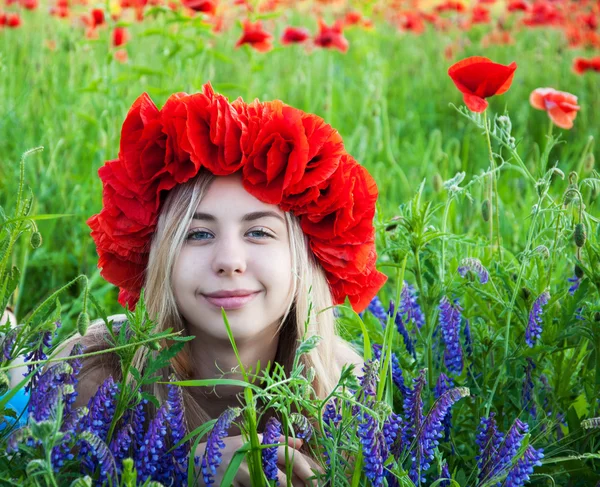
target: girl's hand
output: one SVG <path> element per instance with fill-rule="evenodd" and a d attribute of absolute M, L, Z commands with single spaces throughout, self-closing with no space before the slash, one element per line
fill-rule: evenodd
<path fill-rule="evenodd" d="M 316 475 L 311 469 L 313 469 L 320 474 L 324 474 L 323 469 L 312 459 L 298 450 L 302 445 L 302 440 L 298 439 L 288 438 L 288 445 L 277 446 L 277 454 L 278 478 L 280 487 L 287 487 L 286 469 L 285 465 L 286 449 L 288 450 L 288 457 L 292 464 L 292 471 L 291 486 L 296 487 L 318 487 L 317 479 L 307 480 Z M 222 457 L 221 462 L 214 477 L 216 486 L 220 485 L 229 464 L 236 451 L 244 445 L 244 440 L 242 436 L 232 436 L 224 438 L 225 448 L 221 449 Z M 233 483 L 234 487 L 252 487 L 246 459 L 245 458 L 238 470 Z M 200 443 L 196 455 L 200 456 L 201 460 L 207 443 Z M 199 486 L 205 486 L 200 473 Z M 279 443 L 283 443 L 286 438 L 282 435 L 279 439 Z M 263 435 L 258 433 L 259 441 L 262 441 Z"/>

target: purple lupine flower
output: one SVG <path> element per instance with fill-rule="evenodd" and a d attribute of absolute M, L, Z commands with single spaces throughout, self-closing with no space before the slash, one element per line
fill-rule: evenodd
<path fill-rule="evenodd" d="M 5 360 L 11 362 L 13 359 L 13 355 L 16 338 L 18 334 L 18 328 L 11 328 L 6 334 L 3 339 L 2 343 L 3 355 Z"/>
<path fill-rule="evenodd" d="M 145 407 L 148 403 L 148 399 L 142 399 L 135 407 L 130 415 L 128 419 L 132 427 L 134 436 L 135 444 L 135 450 L 139 449 L 139 447 L 143 444 L 144 438 L 145 428 L 145 424 L 146 416 Z"/>
<path fill-rule="evenodd" d="M 403 322 L 407 324 L 412 321 L 419 330 L 425 324 L 425 317 L 417 301 L 417 292 L 414 286 L 404 281 L 400 302 L 399 314 L 406 315 Z"/>
<path fill-rule="evenodd" d="M 371 312 L 381 323 L 385 329 L 387 319 L 387 315 L 383 305 L 381 301 L 378 296 L 375 296 L 368 305 L 367 310 Z"/>
<path fill-rule="evenodd" d="M 444 463 L 442 464 L 442 468 L 438 480 L 441 479 L 452 479 L 447 462 L 444 459 Z M 450 480 L 443 480 L 443 481 L 439 483 L 439 487 L 450 487 Z"/>
<path fill-rule="evenodd" d="M 423 422 L 423 424 L 418 436 L 419 450 L 422 455 L 420 459 L 420 468 L 422 472 L 426 471 L 430 466 L 430 461 L 434 459 L 434 452 L 439 444 L 438 439 L 443 436 L 442 431 L 444 427 L 442 422 L 445 417 L 454 403 L 470 394 L 469 389 L 464 387 L 457 387 L 444 392 L 436 402 Z"/>
<path fill-rule="evenodd" d="M 333 437 L 332 431 L 336 429 L 341 422 L 343 418 L 340 411 L 339 402 L 338 398 L 334 397 L 327 402 L 322 416 L 324 425 L 324 433 L 327 438 L 332 439 Z M 326 465 L 330 466 L 330 459 L 328 451 L 326 449 L 323 454 L 326 461 Z"/>
<path fill-rule="evenodd" d="M 470 327 L 470 323 L 468 319 L 465 319 L 465 324 L 463 332 L 464 332 L 464 341 L 465 349 L 467 356 L 471 356 L 473 352 L 472 343 L 472 339 Z"/>
<path fill-rule="evenodd" d="M 72 367 L 72 372 L 65 380 L 65 385 L 71 385 L 70 391 L 64 394 L 63 426 L 61 426 L 61 431 L 65 431 L 64 426 L 68 419 L 73 413 L 73 405 L 76 400 L 78 394 L 76 388 L 78 384 L 78 377 L 83 365 L 82 359 L 72 359 L 65 361 Z M 76 344 L 72 349 L 69 356 L 74 356 L 82 354 L 85 349 L 85 346 L 81 344 Z"/>
<path fill-rule="evenodd" d="M 222 460 L 222 454 L 220 450 L 226 446 L 223 440 L 227 435 L 227 433 L 232 423 L 239 415 L 241 411 L 239 408 L 229 408 L 219 416 L 208 437 L 205 451 L 202 458 L 201 467 L 204 481 L 208 486 L 215 482 L 214 477 L 219 466 Z"/>
<path fill-rule="evenodd" d="M 172 462 L 170 457 L 166 455 L 167 447 L 167 435 L 166 404 L 163 404 L 157 411 L 155 416 L 150 422 L 142 444 L 136 452 L 135 464 L 138 475 L 141 482 L 145 482 L 148 478 L 164 483 L 170 479 L 172 475 Z"/>
<path fill-rule="evenodd" d="M 53 447 L 51 454 L 51 460 L 54 472 L 59 472 L 67 461 L 72 461 L 75 457 L 73 453 L 72 454 L 73 441 L 81 430 L 81 423 L 87 412 L 87 407 L 81 407 L 71 412 L 71 413 L 64 421 L 61 426 L 61 430 L 65 435 L 59 443 Z"/>
<path fill-rule="evenodd" d="M 275 485 L 279 486 L 279 481 L 277 477 L 278 473 L 278 469 L 277 465 L 278 455 L 277 456 L 278 446 L 273 446 L 262 450 L 262 464 L 263 470 L 268 480 L 276 480 Z M 262 443 L 263 445 L 279 443 L 279 438 L 281 435 L 281 423 L 276 417 L 270 417 L 265 426 Z"/>
<path fill-rule="evenodd" d="M 504 440 L 504 434 L 497 429 L 495 418 L 495 413 L 491 412 L 488 418 L 482 417 L 479 426 L 476 441 L 480 454 L 476 456 L 477 463 L 479 470 L 479 482 L 481 483 L 488 478 L 495 464 L 497 454 Z"/>
<path fill-rule="evenodd" d="M 109 478 L 112 478 L 113 483 L 116 483 L 116 464 L 113 456 L 105 442 L 96 435 L 89 431 L 84 431 L 79 435 L 80 442 L 87 445 L 87 450 L 95 456 L 96 460 L 97 461 L 91 464 L 100 471 L 98 480 L 100 486 Z"/>
<path fill-rule="evenodd" d="M 373 359 L 365 361 L 363 368 L 363 375 L 359 377 L 360 389 L 357 398 L 363 404 L 368 406 L 370 402 L 376 395 L 377 385 L 379 381 L 379 360 L 373 358 Z"/>
<path fill-rule="evenodd" d="M 482 264 L 479 259 L 473 258 L 463 258 L 458 268 L 458 272 L 464 279 L 468 272 L 471 272 L 475 274 L 479 277 L 480 284 L 486 284 L 489 280 L 489 274 L 486 268 Z"/>
<path fill-rule="evenodd" d="M 502 474 L 511 463 L 513 458 L 521 446 L 522 441 L 528 430 L 528 425 L 517 418 L 507 433 L 505 438 L 498 451 L 491 474 L 491 477 Z"/>
<path fill-rule="evenodd" d="M 517 464 L 511 469 L 506 478 L 505 483 L 505 487 L 522 487 L 526 481 L 530 480 L 530 475 L 533 474 L 534 467 L 542 465 L 541 460 L 544 458 L 543 449 L 536 450 L 530 444 L 526 449 L 522 457 L 518 459 Z"/>
<path fill-rule="evenodd" d="M 72 372 L 71 366 L 64 362 L 60 362 L 47 369 L 44 373 L 40 375 L 35 386 L 31 392 L 29 407 L 28 408 L 30 417 L 37 422 L 48 420 L 53 414 L 61 398 L 65 381 Z"/>
<path fill-rule="evenodd" d="M 294 430 L 296 438 L 302 439 L 305 441 L 309 441 L 312 436 L 313 432 L 313 428 L 306 417 L 299 413 L 292 413 L 290 416 L 290 423 L 294 426 Z"/>
<path fill-rule="evenodd" d="M 568 291 L 570 295 L 574 295 L 575 293 L 578 289 L 582 280 L 582 279 L 575 275 L 572 277 L 567 279 L 568 283 L 569 282 L 573 284 L 570 286 Z"/>
<path fill-rule="evenodd" d="M 443 394 L 454 386 L 453 380 L 443 373 L 440 373 L 438 380 L 434 389 L 434 393 L 435 399 L 439 399 Z M 448 442 L 450 437 L 451 421 L 451 411 L 448 411 L 443 421 L 444 429 L 444 441 Z"/>
<path fill-rule="evenodd" d="M 44 351 L 51 346 L 52 338 L 52 332 L 50 331 L 43 332 L 41 340 L 38 347 L 32 350 L 24 356 L 24 362 L 33 362 L 47 359 L 47 356 Z M 24 390 L 29 393 L 35 388 L 40 377 L 42 368 L 41 364 L 35 365 L 31 365 L 27 364 L 27 372 L 23 374 L 24 377 L 28 376 L 33 370 L 37 368 L 36 373 L 31 378 L 29 382 L 25 385 Z"/>
<path fill-rule="evenodd" d="M 402 445 L 401 431 L 402 425 L 402 419 L 400 415 L 395 413 L 392 411 L 388 417 L 384 422 L 382 429 L 387 450 L 397 459 L 401 453 Z"/>
<path fill-rule="evenodd" d="M 417 378 L 413 379 L 414 387 L 405 397 L 403 403 L 405 414 L 405 419 L 403 429 L 403 441 L 410 449 L 411 460 L 412 460 L 409 476 L 414 483 L 418 484 L 420 480 L 425 482 L 425 478 L 420 475 L 420 461 L 423 457 L 422 442 L 417 441 L 417 436 L 422 426 L 423 420 L 423 409 L 422 392 L 426 383 L 425 370 L 423 368 Z"/>
<path fill-rule="evenodd" d="M 445 346 L 444 361 L 446 366 L 449 371 L 457 375 L 461 375 L 463 368 L 463 354 L 459 336 L 462 318 L 461 312 L 462 308 L 458 304 L 458 300 L 455 300 L 453 306 L 445 296 L 443 296 L 440 302 L 439 308 L 440 312 L 439 319 L 440 327 Z"/>
<path fill-rule="evenodd" d="M 366 476 L 371 482 L 373 486 L 378 486 L 382 485 L 384 474 L 383 464 L 385 460 L 382 455 L 382 451 L 384 448 L 385 440 L 382 433 L 378 429 L 378 425 L 376 419 L 366 411 L 363 411 L 361 421 L 358 426 L 358 430 L 357 434 L 360 439 L 362 447 L 364 462 L 363 470 Z"/>
<path fill-rule="evenodd" d="M 115 401 L 116 397 L 119 392 L 119 385 L 115 383 L 111 374 L 98 389 L 95 395 L 91 397 L 88 403 L 88 414 L 85 420 L 85 425 L 84 429 L 98 436 L 103 441 L 105 441 L 112 422 L 116 406 Z"/>
<path fill-rule="evenodd" d="M 125 424 L 122 428 L 117 431 L 110 443 L 109 448 L 114 458 L 117 465 L 117 469 L 120 470 L 120 465 L 122 464 L 122 460 L 128 457 L 134 434 L 130 424 Z"/>
<path fill-rule="evenodd" d="M 535 301 L 529 316 L 525 337 L 526 342 L 529 347 L 533 347 L 541 335 L 542 331 L 541 325 L 543 322 L 542 316 L 543 306 L 547 304 L 550 298 L 550 295 L 548 291 L 544 291 Z"/>
<path fill-rule="evenodd" d="M 166 403 L 166 420 L 170 428 L 172 446 L 174 446 L 182 440 L 187 435 L 187 426 L 184 413 L 183 393 L 180 387 L 169 383 L 168 388 L 168 397 Z M 187 472 L 186 474 L 187 462 L 190 446 L 189 440 L 175 449 L 172 453 L 173 459 L 177 466 L 175 470 L 176 476 L 176 484 L 185 484 L 187 481 Z M 170 379 L 172 382 L 177 379 L 173 374 Z"/>
<path fill-rule="evenodd" d="M 392 373 L 392 379 L 397 388 L 404 394 L 407 392 L 407 388 L 404 383 L 403 373 L 399 363 L 399 360 L 396 354 L 393 352 L 391 353 Z M 378 344 L 373 344 L 372 346 L 373 354 L 374 358 L 382 362 L 382 346 Z"/>
<path fill-rule="evenodd" d="M 537 411 L 535 401 L 533 395 L 534 385 L 532 377 L 532 372 L 536 367 L 533 361 L 530 357 L 526 357 L 527 365 L 525 368 L 525 380 L 523 383 L 522 391 L 522 395 L 523 407 L 528 409 L 530 413 L 533 417 L 537 416 Z"/>
<path fill-rule="evenodd" d="M 402 308 L 400 308 L 394 322 L 399 333 L 403 338 L 404 343 L 407 351 L 410 354 L 416 359 L 416 353 L 413 341 L 408 332 L 404 324 L 403 317 Z M 393 317 L 395 310 L 395 306 L 393 300 L 391 300 L 389 305 L 388 314 L 389 316 Z"/>

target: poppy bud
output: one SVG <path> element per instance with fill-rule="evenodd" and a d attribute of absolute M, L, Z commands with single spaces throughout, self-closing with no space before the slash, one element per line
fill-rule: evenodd
<path fill-rule="evenodd" d="M 585 227 L 583 223 L 579 223 L 575 225 L 574 239 L 577 246 L 581 248 L 585 243 L 587 236 Z"/>
<path fill-rule="evenodd" d="M 574 273 L 577 278 L 580 279 L 584 277 L 584 273 L 582 268 L 579 265 L 575 264 L 574 269 Z"/>
<path fill-rule="evenodd" d="M 30 241 L 32 248 L 36 249 L 40 247 L 42 243 L 42 237 L 39 231 L 36 231 L 31 234 Z"/>
<path fill-rule="evenodd" d="M 569 181 L 570 185 L 576 186 L 578 181 L 578 176 L 577 172 L 573 171 L 572 170 L 569 174 Z"/>
<path fill-rule="evenodd" d="M 569 184 L 569 185 L 566 192 L 565 193 L 563 201 L 563 207 L 567 207 L 574 199 L 576 195 L 575 191 L 572 191 L 577 188 L 571 184 Z"/>
<path fill-rule="evenodd" d="M 158 342 L 159 341 L 152 341 L 147 343 L 148 347 L 153 350 L 158 351 L 162 348 Z"/>
<path fill-rule="evenodd" d="M 77 321 L 77 329 L 81 336 L 83 336 L 86 334 L 88 327 L 90 323 L 90 319 L 88 313 L 84 311 L 79 314 Z"/>
<path fill-rule="evenodd" d="M 9 389 L 10 381 L 6 372 L 2 371 L 4 372 L 0 372 L 0 396 L 4 395 L 8 390 Z"/>
<path fill-rule="evenodd" d="M 595 158 L 594 154 L 590 152 L 585 157 L 583 165 L 585 172 L 590 172 L 594 169 L 595 163 Z"/>
<path fill-rule="evenodd" d="M 482 204 L 481 209 L 482 217 L 485 222 L 488 222 L 490 218 L 490 203 L 489 199 L 485 199 Z"/>
<path fill-rule="evenodd" d="M 592 202 L 596 200 L 600 192 L 600 184 L 599 184 L 594 181 L 592 185 L 592 189 L 591 193 L 590 198 Z"/>
<path fill-rule="evenodd" d="M 443 186 L 443 180 L 439 172 L 436 172 L 433 178 L 433 188 L 436 193 L 440 192 Z"/>

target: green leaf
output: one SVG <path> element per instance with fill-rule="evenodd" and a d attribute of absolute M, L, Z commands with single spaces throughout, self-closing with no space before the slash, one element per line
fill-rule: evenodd
<path fill-rule="evenodd" d="M 221 482 L 220 487 L 227 487 L 231 486 L 240 466 L 244 459 L 250 445 L 250 441 L 241 448 L 247 448 L 243 451 L 238 450 L 233 456 L 224 474 Z"/>

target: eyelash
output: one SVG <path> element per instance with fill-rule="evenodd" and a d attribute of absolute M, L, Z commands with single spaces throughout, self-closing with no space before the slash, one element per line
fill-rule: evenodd
<path fill-rule="evenodd" d="M 192 231 L 187 234 L 187 240 L 205 240 L 203 239 L 192 239 L 191 237 L 195 235 L 204 233 L 209 234 L 210 232 L 198 230 L 194 231 Z M 247 233 L 260 233 L 264 235 L 265 237 L 270 238 L 274 238 L 272 235 L 265 231 L 261 229 L 257 230 L 253 230 Z"/>

